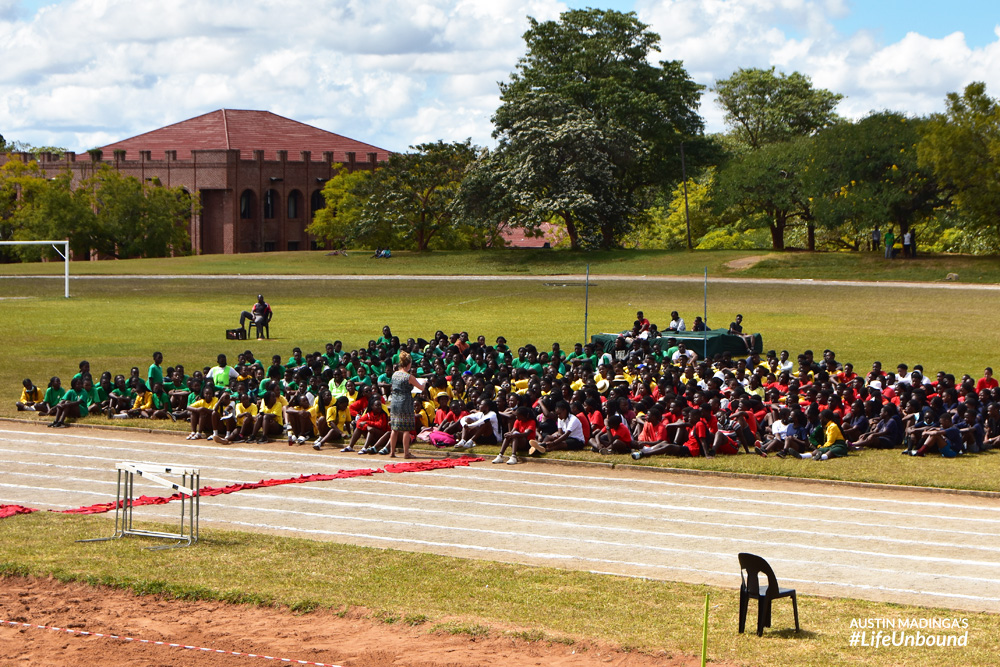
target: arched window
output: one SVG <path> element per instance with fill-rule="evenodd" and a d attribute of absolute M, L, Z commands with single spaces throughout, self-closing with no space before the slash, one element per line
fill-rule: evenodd
<path fill-rule="evenodd" d="M 276 217 L 276 211 L 278 210 L 279 198 L 277 191 L 273 189 L 270 189 L 266 191 L 264 198 L 264 219 L 272 219 Z"/>
<path fill-rule="evenodd" d="M 326 203 L 321 190 L 317 189 L 312 193 L 311 200 L 311 216 L 314 217 L 317 211 L 325 207 Z"/>
<path fill-rule="evenodd" d="M 299 217 L 300 213 L 302 194 L 297 190 L 293 190 L 288 194 L 287 205 L 287 219 L 295 219 Z"/>
<path fill-rule="evenodd" d="M 243 191 L 240 198 L 240 219 L 252 219 L 256 218 L 256 200 L 255 193 L 251 190 L 248 189 Z"/>

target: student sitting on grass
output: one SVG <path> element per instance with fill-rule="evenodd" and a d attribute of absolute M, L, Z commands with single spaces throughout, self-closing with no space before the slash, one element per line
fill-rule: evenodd
<path fill-rule="evenodd" d="M 550 451 L 578 451 L 584 449 L 586 441 L 581 420 L 570 412 L 570 404 L 564 400 L 556 403 L 555 411 L 557 418 L 555 433 L 546 436 L 541 440 L 534 440 L 530 441 L 529 455 L 544 454 Z"/>
<path fill-rule="evenodd" d="M 945 412 L 940 415 L 937 428 L 927 428 L 923 434 L 924 441 L 921 447 L 902 453 L 922 457 L 929 452 L 940 453 L 943 458 L 955 458 L 963 452 L 963 441 L 960 429 L 954 425 L 951 412 Z"/>
<path fill-rule="evenodd" d="M 510 455 L 505 462 L 510 465 L 518 464 L 517 453 L 518 449 L 526 451 L 530 448 L 529 442 L 537 438 L 536 430 L 537 424 L 533 410 L 527 406 L 519 406 L 515 411 L 515 419 L 511 429 L 504 435 L 499 453 L 492 463 L 504 463 L 505 453 L 510 447 Z"/>
<path fill-rule="evenodd" d="M 478 411 L 470 413 L 459 420 L 462 427 L 460 438 L 454 447 L 460 449 L 470 449 L 479 444 L 496 444 L 501 440 L 499 424 L 495 403 L 485 398 L 478 403 Z"/>
<path fill-rule="evenodd" d="M 63 394 L 59 402 L 50 412 L 54 417 L 54 421 L 47 427 L 67 427 L 66 418 L 86 417 L 89 411 L 89 397 L 83 390 L 83 380 L 78 376 L 74 376 L 71 382 L 71 388 Z"/>
<path fill-rule="evenodd" d="M 360 440 L 365 440 L 358 454 L 370 454 L 383 453 L 380 449 L 382 441 L 388 442 L 389 428 L 389 418 L 379 399 L 372 398 L 363 412 L 357 417 L 349 445 L 352 449 L 347 451 L 353 451 L 353 445 Z M 388 447 L 384 445 L 385 455 L 389 453 Z"/>
<path fill-rule="evenodd" d="M 800 456 L 804 459 L 811 458 L 815 460 L 826 460 L 839 457 L 844 457 L 848 455 L 848 448 L 839 425 L 836 421 L 833 413 L 829 408 L 820 412 L 820 421 L 825 437 L 825 442 L 813 451 Z"/>
<path fill-rule="evenodd" d="M 349 401 L 346 395 L 338 397 L 334 402 L 331 394 L 328 390 L 321 394 L 326 401 L 333 401 L 325 408 L 324 422 L 326 430 L 314 444 L 312 448 L 318 451 L 322 449 L 322 445 L 331 441 L 339 443 L 351 435 L 351 427 L 352 421 L 349 406 Z M 353 447 L 349 443 L 340 451 L 345 452 L 354 452 Z"/>
<path fill-rule="evenodd" d="M 31 380 L 26 378 L 22 383 L 22 389 L 20 398 L 16 404 L 17 411 L 36 411 L 36 404 L 42 403 L 42 393 L 40 389 L 33 384 Z"/>
<path fill-rule="evenodd" d="M 34 405 L 35 410 L 38 414 L 43 415 L 51 414 L 54 409 L 62 399 L 66 391 L 61 385 L 60 377 L 54 376 L 48 382 L 42 401 Z"/>
<path fill-rule="evenodd" d="M 258 408 L 258 412 L 251 431 L 247 439 L 248 442 L 267 443 L 271 437 L 283 434 L 283 405 L 273 390 L 267 390 Z"/>
<path fill-rule="evenodd" d="M 190 415 L 191 432 L 186 439 L 191 440 L 196 440 L 204 438 L 206 434 L 214 433 L 213 420 L 213 411 L 219 399 L 215 395 L 212 383 L 207 383 L 201 391 L 200 398 L 192 402 L 187 408 Z"/>

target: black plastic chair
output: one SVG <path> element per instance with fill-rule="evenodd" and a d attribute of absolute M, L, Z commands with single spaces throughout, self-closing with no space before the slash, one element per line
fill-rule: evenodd
<path fill-rule="evenodd" d="M 779 587 L 774 572 L 768 563 L 761 557 L 748 553 L 739 553 L 738 557 L 741 569 L 742 583 L 740 593 L 739 633 L 744 633 L 749 602 L 752 597 L 758 601 L 757 635 L 762 636 L 764 628 L 771 626 L 771 600 L 787 597 L 792 599 L 796 633 L 800 630 L 798 617 L 796 593 L 794 589 L 784 589 Z M 759 574 L 764 574 L 768 582 L 767 589 L 761 592 Z"/>

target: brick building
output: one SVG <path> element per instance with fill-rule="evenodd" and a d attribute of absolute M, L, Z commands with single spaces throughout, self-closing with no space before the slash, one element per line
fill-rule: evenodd
<path fill-rule="evenodd" d="M 313 241 L 305 230 L 315 211 L 325 205 L 321 192 L 337 161 L 352 170 L 372 169 L 389 158 L 389 151 L 265 111 L 221 109 L 102 147 L 100 160 L 121 172 L 143 180 L 157 178 L 168 187 L 181 186 L 200 195 L 202 207 L 200 215 L 192 216 L 190 231 L 193 251 L 198 254 L 230 253 L 311 249 Z M 91 175 L 96 167 L 90 152 L 70 153 L 60 156 L 42 154 L 38 163 L 50 174 L 70 168 L 77 182 Z M 14 159 L 31 160 L 29 154 L 14 154 Z"/>

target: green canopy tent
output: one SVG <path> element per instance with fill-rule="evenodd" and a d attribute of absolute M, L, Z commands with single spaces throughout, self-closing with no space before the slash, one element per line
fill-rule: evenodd
<path fill-rule="evenodd" d="M 697 353 L 699 358 L 706 357 L 710 359 L 718 354 L 729 352 L 734 356 L 742 356 L 747 354 L 746 342 L 740 336 L 728 334 L 725 330 L 712 330 L 703 332 L 661 332 L 662 337 L 650 340 L 650 344 L 664 350 L 668 348 L 667 340 L 672 337 L 678 342 L 684 342 L 687 348 Z M 606 352 L 613 352 L 615 348 L 615 342 L 620 334 L 608 333 L 591 335 L 591 342 Z M 759 354 L 763 352 L 763 345 L 762 338 L 759 333 L 751 334 L 753 338 L 753 351 Z"/>

